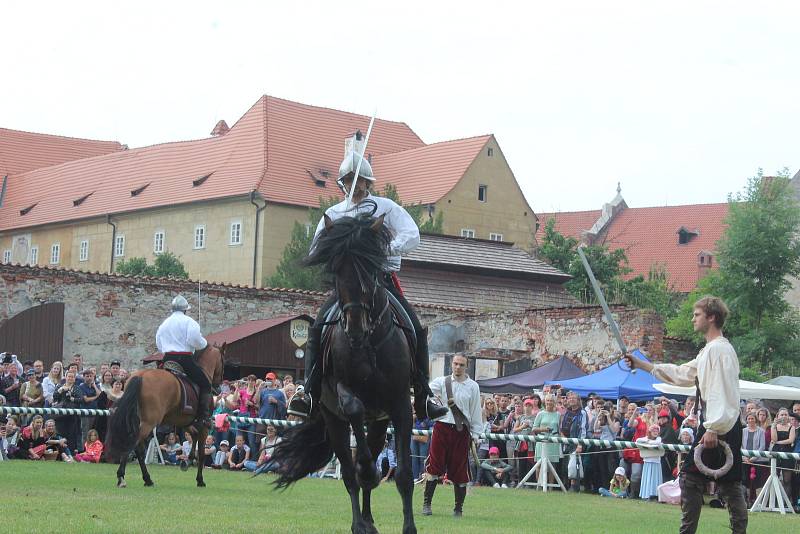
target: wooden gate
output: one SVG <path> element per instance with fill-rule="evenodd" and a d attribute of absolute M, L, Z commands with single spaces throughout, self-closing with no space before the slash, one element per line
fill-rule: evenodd
<path fill-rule="evenodd" d="M 27 309 L 12 317 L 0 326 L 0 351 L 10 352 L 18 355 L 20 361 L 41 359 L 44 363 L 46 371 L 54 361 L 62 359 L 63 353 L 64 319 L 64 302 L 44 304 Z"/>

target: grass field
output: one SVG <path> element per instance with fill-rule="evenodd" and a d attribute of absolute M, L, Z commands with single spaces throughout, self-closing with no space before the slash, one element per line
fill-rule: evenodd
<path fill-rule="evenodd" d="M 129 466 L 126 489 L 115 488 L 115 466 L 12 461 L 0 463 L 0 494 L 4 499 L 3 533 L 31 532 L 44 533 L 172 532 L 225 533 L 256 531 L 271 533 L 348 533 L 350 524 L 349 501 L 340 480 L 305 479 L 284 493 L 272 491 L 272 475 L 251 479 L 248 474 L 209 470 L 205 472 L 207 488 L 196 488 L 193 470 L 184 473 L 174 467 L 150 466 L 155 488 L 142 487 L 138 466 Z M 426 517 L 419 515 L 423 489 L 417 485 L 414 500 L 417 528 L 420 533 L 569 533 L 676 533 L 681 515 L 678 507 L 637 501 L 620 501 L 588 495 L 549 493 L 527 490 L 471 489 L 466 501 L 463 519 L 456 520 L 451 517 L 453 493 L 450 487 L 439 487 L 434 498 L 434 516 Z M 384 533 L 399 532 L 402 521 L 400 501 L 394 483 L 381 485 L 375 492 L 373 501 L 376 526 Z M 758 512 L 750 515 L 749 533 L 777 533 L 800 532 L 800 517 Z M 701 516 L 700 533 L 728 533 L 726 512 L 705 507 Z"/>

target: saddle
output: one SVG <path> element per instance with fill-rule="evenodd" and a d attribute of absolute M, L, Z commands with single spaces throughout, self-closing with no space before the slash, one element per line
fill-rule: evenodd
<path fill-rule="evenodd" d="M 404 333 L 413 353 L 416 353 L 417 339 L 411 319 L 406 311 L 394 295 L 383 287 L 383 290 L 389 302 L 392 313 L 392 320 Z M 322 357 L 323 373 L 330 360 L 332 335 L 335 327 L 339 322 L 341 318 L 341 309 L 337 301 L 329 310 L 325 316 L 320 342 L 320 348 Z M 415 358 L 412 358 L 412 366 L 415 365 Z"/>
<path fill-rule="evenodd" d="M 180 403 L 182 415 L 195 415 L 199 406 L 199 387 L 191 381 L 187 376 L 182 366 L 177 362 L 171 360 L 164 363 L 163 369 L 173 374 L 178 380 L 180 387 Z"/>

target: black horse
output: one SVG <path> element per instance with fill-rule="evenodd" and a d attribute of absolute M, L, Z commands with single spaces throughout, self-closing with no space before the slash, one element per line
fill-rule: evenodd
<path fill-rule="evenodd" d="M 391 237 L 383 222 L 383 216 L 378 218 L 362 215 L 358 217 L 344 217 L 334 222 L 325 215 L 325 228 L 318 238 L 313 251 L 305 260 L 306 265 L 322 265 L 334 277 L 339 315 L 332 324 L 329 341 L 322 344 L 330 349 L 321 353 L 318 364 L 324 364 L 322 395 L 307 422 L 287 430 L 273 457 L 281 466 L 276 487 L 284 488 L 325 466 L 334 452 L 340 463 L 342 477 L 351 499 L 353 533 L 376 533 L 370 502 L 371 492 L 381 481 L 374 462 L 384 445 L 388 423 L 392 422 L 396 436 L 397 468 L 395 480 L 402 499 L 404 519 L 403 534 L 416 533 L 412 509 L 413 481 L 410 462 L 410 440 L 412 425 L 410 390 L 412 349 L 402 329 L 396 325 L 386 290 L 380 282 Z M 351 428 L 357 444 L 355 465 L 350 448 Z M 359 504 L 359 493 L 363 489 L 363 503 Z"/>

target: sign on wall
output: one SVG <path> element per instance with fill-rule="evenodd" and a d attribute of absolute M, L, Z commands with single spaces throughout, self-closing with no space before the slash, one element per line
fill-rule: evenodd
<path fill-rule="evenodd" d="M 291 321 L 290 326 L 290 336 L 292 341 L 299 347 L 305 345 L 308 339 L 309 327 L 309 321 L 302 319 L 296 319 Z"/>

